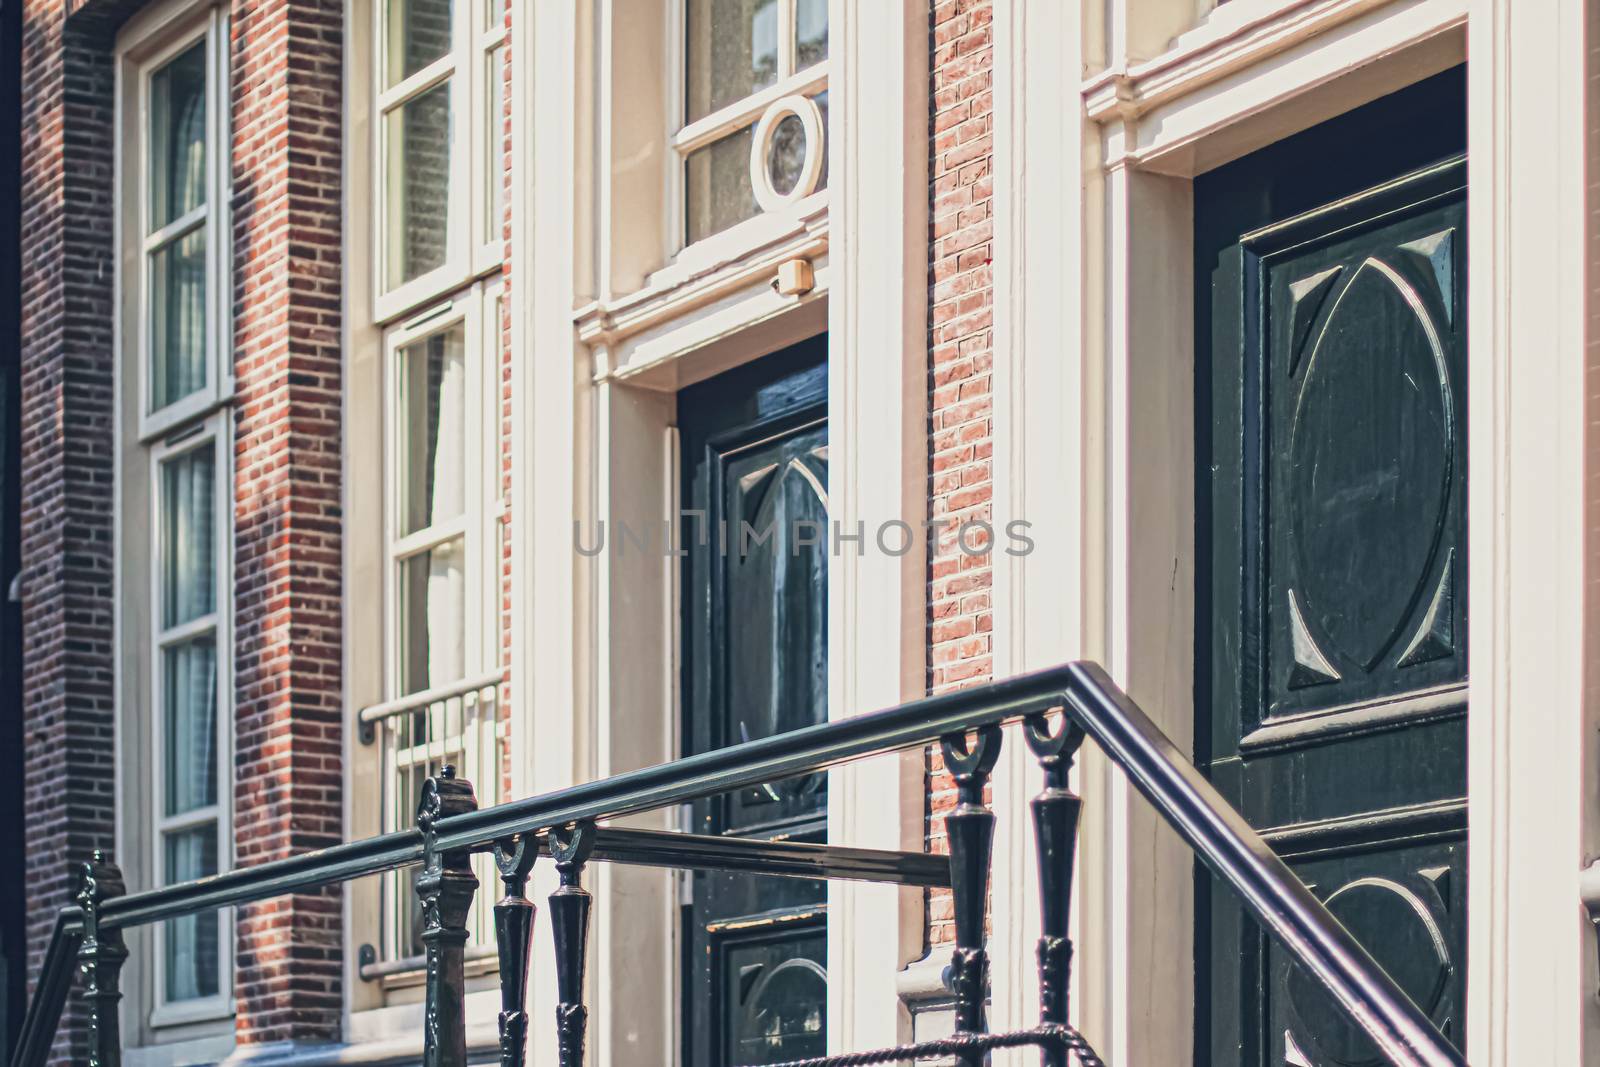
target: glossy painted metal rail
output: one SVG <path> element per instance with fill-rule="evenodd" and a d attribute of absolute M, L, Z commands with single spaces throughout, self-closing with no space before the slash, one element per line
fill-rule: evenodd
<path fill-rule="evenodd" d="M 550 853 L 562 877 L 549 909 L 558 947 L 561 1064 L 581 1063 L 583 1042 L 582 963 L 590 900 L 580 876 L 590 860 L 825 878 L 852 878 L 915 885 L 952 884 L 956 898 L 958 1033 L 981 1034 L 987 963 L 982 916 L 993 822 L 982 793 L 1000 746 L 1000 725 L 1025 719 L 1027 743 L 1047 771 L 1047 789 L 1033 804 L 1045 935 L 1040 945 L 1042 1026 L 1066 1025 L 1067 913 L 1073 843 L 1081 801 L 1066 789 L 1066 774 L 1080 740 L 1090 737 L 1311 977 L 1323 986 L 1391 1061 L 1404 1067 L 1445 1067 L 1464 1063 L 1458 1052 L 1136 704 L 1095 664 L 1072 664 L 747 743 L 478 811 L 470 784 L 447 774 L 428 781 L 416 828 L 129 896 L 105 890 L 115 868 L 90 866 L 90 883 L 77 906 L 63 911 L 12 1067 L 39 1067 L 47 1055 L 74 964 L 112 984 L 89 991 L 113 1015 L 121 929 L 423 864 L 418 890 L 430 915 L 428 1003 L 453 1019 L 465 931 L 451 921 L 478 888 L 466 859 L 493 848 L 506 894 L 495 909 L 501 940 L 503 1062 L 521 1063 L 526 1034 L 526 965 L 533 909 L 523 894 L 535 856 Z M 825 845 L 695 836 L 597 826 L 595 822 L 674 805 L 939 741 L 963 799 L 949 817 L 950 859 Z M 464 1047 L 429 1048 L 437 1064 L 465 1062 Z M 459 1045 L 464 1031 L 452 1024 L 439 1029 Z M 1067 722 L 1052 727 L 1047 712 L 1063 709 Z"/>

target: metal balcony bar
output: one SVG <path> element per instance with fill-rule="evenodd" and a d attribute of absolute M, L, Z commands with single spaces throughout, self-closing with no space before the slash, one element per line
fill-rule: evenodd
<path fill-rule="evenodd" d="M 423 709 L 430 705 L 471 695 L 485 689 L 496 688 L 503 682 L 503 671 L 496 669 L 471 678 L 421 691 L 388 701 L 362 708 L 359 713 L 359 720 L 366 725 L 407 712 Z"/>
<path fill-rule="evenodd" d="M 1459 1053 L 1137 706 L 1094 664 L 1074 664 L 780 735 L 479 811 L 472 785 L 447 768 L 424 785 L 415 828 L 163 889 L 123 896 L 115 868 L 101 858 L 88 866 L 78 906 L 63 911 L 12 1067 L 38 1067 L 46 1059 L 74 961 L 85 975 L 96 1064 L 117 1063 L 114 1020 L 123 928 L 422 864 L 416 887 L 423 907 L 428 979 L 424 1065 L 454 1067 L 465 1062 L 464 990 L 465 920 L 478 886 L 471 855 L 492 849 L 504 891 L 494 909 L 502 995 L 502 1064 L 522 1065 L 528 1024 L 524 1003 L 535 906 L 524 896 L 529 874 L 540 851 L 553 855 L 562 885 L 549 902 L 559 992 L 558 1039 L 561 1067 L 581 1065 L 586 1024 L 582 970 L 592 898 L 582 886 L 585 866 L 593 860 L 952 886 L 957 933 L 952 969 L 958 1027 L 946 1051 L 975 1066 L 990 1048 L 1036 1045 L 1046 1067 L 1100 1063 L 1067 1022 L 1070 885 L 1080 801 L 1067 787 L 1069 769 L 1081 740 L 1090 736 L 1258 920 L 1390 1060 L 1404 1067 L 1439 1067 L 1464 1063 Z M 938 741 L 961 797 L 945 823 L 952 853 L 942 874 L 933 868 L 944 860 L 823 845 L 698 836 L 595 826 L 604 821 Z M 983 915 L 995 815 L 986 807 L 984 788 L 1001 743 L 1000 725 L 1024 718 L 1023 736 L 1045 772 L 1045 789 L 1031 804 L 1041 890 L 1040 1027 L 1007 1035 L 988 1035 L 983 1011 L 988 965 Z M 901 1061 L 937 1051 L 926 1045 L 805 1061 L 818 1066 Z"/>

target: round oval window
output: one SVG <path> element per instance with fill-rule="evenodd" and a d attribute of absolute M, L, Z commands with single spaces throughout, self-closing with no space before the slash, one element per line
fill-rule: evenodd
<path fill-rule="evenodd" d="M 819 107 L 813 99 L 802 96 L 788 96 L 771 103 L 756 125 L 750 151 L 750 178 L 755 198 L 764 211 L 773 211 L 795 202 L 815 191 L 819 183 L 824 153 L 824 126 Z"/>

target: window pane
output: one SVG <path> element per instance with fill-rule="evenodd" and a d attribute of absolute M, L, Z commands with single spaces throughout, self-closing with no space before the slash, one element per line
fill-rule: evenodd
<path fill-rule="evenodd" d="M 399 565 L 400 655 L 400 682 L 403 693 L 412 693 L 459 680 L 465 674 L 465 602 L 464 541 L 459 538 L 405 559 Z"/>
<path fill-rule="evenodd" d="M 167 921 L 166 925 L 164 963 L 166 1000 L 175 1002 L 218 994 L 218 914 L 215 910 Z M 165 872 L 167 885 L 217 873 L 217 831 L 213 824 L 191 830 L 167 835 L 165 842 Z"/>
<path fill-rule="evenodd" d="M 822 158 L 820 171 L 816 189 L 820 190 L 828 187 L 829 147 L 828 121 L 829 113 L 829 95 L 826 90 L 812 98 L 819 108 L 821 120 L 822 140 Z"/>
<path fill-rule="evenodd" d="M 796 21 L 797 69 L 803 69 L 826 59 L 828 55 L 828 0 L 797 0 Z"/>
<path fill-rule="evenodd" d="M 687 101 L 688 121 L 692 121 L 777 82 L 779 0 L 689 0 L 686 19 L 688 97 Z"/>
<path fill-rule="evenodd" d="M 403 347 L 399 353 L 398 474 L 400 535 L 405 536 L 461 514 L 464 510 L 465 448 L 465 356 L 464 327 L 459 324 Z"/>
<path fill-rule="evenodd" d="M 687 237 L 691 243 L 713 234 L 757 214 L 759 209 L 750 183 L 749 160 L 754 130 L 749 127 L 693 152 L 686 159 L 687 183 Z"/>
<path fill-rule="evenodd" d="M 445 264 L 449 223 L 452 116 L 449 79 L 390 111 L 384 120 L 387 128 L 387 278 L 390 289 Z"/>
<path fill-rule="evenodd" d="M 491 31 L 504 25 L 505 19 L 505 0 L 487 0 L 487 29 Z"/>
<path fill-rule="evenodd" d="M 487 156 L 485 175 L 486 186 L 484 232 L 486 241 L 498 241 L 502 238 L 505 215 L 505 193 L 506 161 L 504 131 L 506 98 L 505 65 L 506 47 L 502 44 L 491 49 L 488 53 L 486 98 L 489 102 L 486 135 Z"/>
<path fill-rule="evenodd" d="M 451 51 L 453 0 L 387 0 L 387 77 L 385 87 L 392 87 Z"/>
<path fill-rule="evenodd" d="M 217 802 L 216 739 L 216 655 L 213 635 L 163 649 L 164 744 L 165 814 L 175 815 L 212 805 Z"/>
<path fill-rule="evenodd" d="M 804 126 L 798 115 L 788 114 L 778 121 L 774 128 L 769 142 L 766 162 L 768 179 L 774 191 L 780 195 L 787 195 L 798 185 L 804 166 L 807 145 Z"/>
<path fill-rule="evenodd" d="M 203 40 L 151 75 L 149 123 L 150 167 L 150 217 L 147 231 L 152 233 L 205 202 L 206 140 L 206 54 Z"/>
<path fill-rule="evenodd" d="M 163 628 L 169 628 L 210 613 L 215 603 L 214 574 L 215 535 L 214 528 L 215 458 L 213 447 L 205 446 L 161 463 L 161 584 Z"/>
<path fill-rule="evenodd" d="M 149 263 L 151 411 L 155 411 L 206 387 L 206 267 L 205 228 L 201 226 L 150 254 Z"/>

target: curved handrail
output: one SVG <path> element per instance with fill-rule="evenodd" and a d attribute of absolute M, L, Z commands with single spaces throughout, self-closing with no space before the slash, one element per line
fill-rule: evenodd
<path fill-rule="evenodd" d="M 1207 865 L 1241 897 L 1248 910 L 1335 999 L 1393 1063 L 1409 1065 L 1465 1065 L 1463 1057 L 1378 964 L 1169 739 L 1096 663 L 1079 663 L 1067 667 L 1071 679 L 1066 694 L 1070 713 Z"/>
<path fill-rule="evenodd" d="M 28 1007 L 13 1058 L 13 1064 L 42 1064 L 47 1060 L 65 1003 L 73 972 L 75 959 L 83 937 L 83 912 L 77 905 L 68 905 L 59 911 L 45 955 L 38 982 Z"/>
<path fill-rule="evenodd" d="M 441 851 L 491 848 L 494 842 L 583 820 L 602 820 L 673 805 L 864 758 L 925 745 L 947 736 L 1063 707 L 1260 922 L 1394 1063 L 1408 1067 L 1451 1067 L 1466 1062 L 1420 1010 L 1139 707 L 1095 664 L 1078 662 L 782 734 L 439 820 L 433 825 L 435 846 Z M 128 927 L 331 884 L 414 864 L 424 857 L 422 834 L 409 829 L 194 881 L 106 900 L 98 913 L 102 927 Z M 43 1062 L 71 973 L 72 933 L 82 936 L 82 913 L 75 906 L 63 910 L 12 1067 L 30 1067 Z"/>

